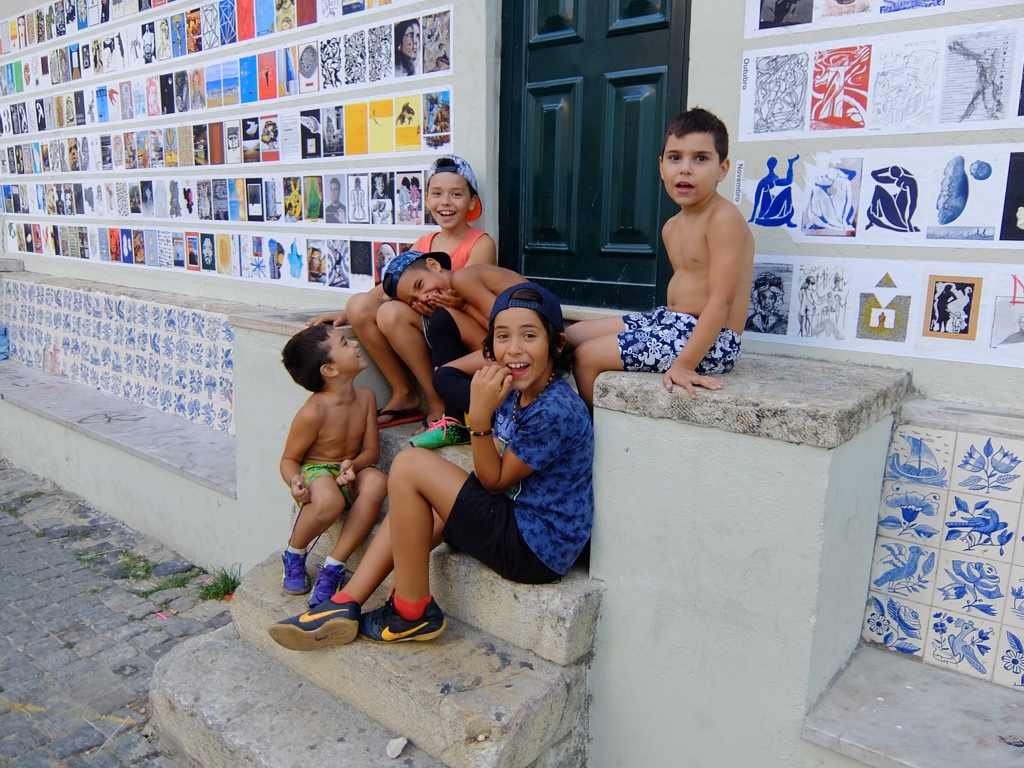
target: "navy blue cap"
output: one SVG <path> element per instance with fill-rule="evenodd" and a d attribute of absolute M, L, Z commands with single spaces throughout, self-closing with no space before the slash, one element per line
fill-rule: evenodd
<path fill-rule="evenodd" d="M 387 264 L 382 275 L 381 282 L 384 292 L 393 300 L 399 300 L 397 289 L 401 276 L 411 263 L 420 259 L 432 258 L 438 262 L 443 269 L 451 269 L 451 263 L 450 256 L 443 252 L 433 252 L 425 253 L 413 250 L 409 250 L 397 256 Z"/>
<path fill-rule="evenodd" d="M 496 298 L 488 320 L 492 323 L 499 312 L 512 307 L 524 308 L 534 310 L 550 321 L 559 333 L 565 332 L 561 308 L 559 301 L 549 290 L 538 284 L 531 282 L 525 282 L 513 286 L 505 290 Z M 537 292 L 541 298 L 541 303 L 520 298 L 513 299 L 512 295 L 521 289 L 531 289 Z"/>

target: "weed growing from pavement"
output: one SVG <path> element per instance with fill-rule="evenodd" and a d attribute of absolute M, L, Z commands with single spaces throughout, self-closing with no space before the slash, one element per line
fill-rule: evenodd
<path fill-rule="evenodd" d="M 15 518 L 19 518 L 18 510 L 15 506 L 5 504 L 0 506 L 0 510 Z"/>
<path fill-rule="evenodd" d="M 119 557 L 119 563 L 122 567 L 125 577 L 134 580 L 143 580 L 149 578 L 155 565 L 143 556 L 134 554 L 127 550 L 122 550 Z"/>
<path fill-rule="evenodd" d="M 73 530 L 66 533 L 66 538 L 89 538 L 92 534 L 92 530 Z"/>
<path fill-rule="evenodd" d="M 165 590 L 185 587 L 190 581 L 204 573 L 201 569 L 195 568 L 186 573 L 175 575 L 152 587 L 147 589 L 129 589 L 128 592 L 141 598 L 148 598 L 152 595 Z"/>
<path fill-rule="evenodd" d="M 240 564 L 228 569 L 220 569 L 211 575 L 209 580 L 200 586 L 197 597 L 202 600 L 221 600 L 236 590 L 240 583 Z"/>
<path fill-rule="evenodd" d="M 104 585 L 95 587 L 88 590 L 88 593 L 93 595 L 98 594 L 108 589 L 108 585 Z"/>
<path fill-rule="evenodd" d="M 82 551 L 74 553 L 77 561 L 85 565 L 89 565 L 98 560 L 106 556 L 111 550 L 107 550 L 103 551 L 88 552 Z"/>

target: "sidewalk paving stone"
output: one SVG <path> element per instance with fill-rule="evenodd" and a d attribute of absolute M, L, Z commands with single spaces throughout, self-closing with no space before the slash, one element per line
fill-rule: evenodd
<path fill-rule="evenodd" d="M 198 577 L 181 587 L 182 574 L 203 574 L 178 554 L 101 513 L 46 480 L 20 470 L 0 459 L 0 768 L 184 768 L 188 760 L 170 754 L 148 727 L 149 687 L 154 663 L 185 638 L 213 630 L 231 621 L 227 603 L 197 600 Z M 135 557 L 143 557 L 153 565 L 149 579 L 138 581 L 124 577 Z M 166 589 L 160 589 L 170 579 L 177 580 Z"/>

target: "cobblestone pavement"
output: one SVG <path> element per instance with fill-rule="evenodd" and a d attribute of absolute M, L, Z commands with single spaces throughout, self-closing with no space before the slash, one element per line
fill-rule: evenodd
<path fill-rule="evenodd" d="M 14 468 L 0 458 L 0 768 L 119 768 L 126 765 L 165 768 L 186 765 L 187 761 L 166 751 L 148 726 L 148 692 L 153 665 L 181 639 L 219 627 L 231 621 L 226 602 L 196 600 L 196 587 L 207 577 L 164 546 L 99 513 L 45 479 Z"/>

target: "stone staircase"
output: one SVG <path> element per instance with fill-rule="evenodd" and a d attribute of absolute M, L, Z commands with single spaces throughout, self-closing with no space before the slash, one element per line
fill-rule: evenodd
<path fill-rule="evenodd" d="M 452 547 L 443 544 L 431 556 L 431 589 L 450 620 L 447 631 L 434 642 L 380 646 L 359 640 L 309 653 L 291 652 L 274 644 L 266 627 L 305 608 L 305 598 L 285 596 L 280 587 L 280 556 L 275 552 L 247 573 L 232 602 L 233 625 L 207 637 L 183 644 L 158 664 L 150 690 L 154 721 L 165 739 L 203 766 L 298 766 L 313 763 L 345 766 L 388 765 L 384 752 L 388 739 L 399 735 L 410 739 L 399 764 L 410 766 L 454 766 L 458 768 L 578 768 L 586 765 L 587 703 L 585 680 L 600 606 L 601 586 L 580 566 L 556 584 L 534 586 L 510 583 Z M 381 466 L 388 467 L 414 426 L 383 429 Z M 333 548 L 339 525 L 323 535 L 308 558 L 312 569 Z M 473 463 L 468 448 L 445 448 L 441 454 L 468 470 Z M 383 602 L 386 584 L 366 603 L 369 608 Z M 363 547 L 349 561 L 350 569 L 359 563 Z"/>

